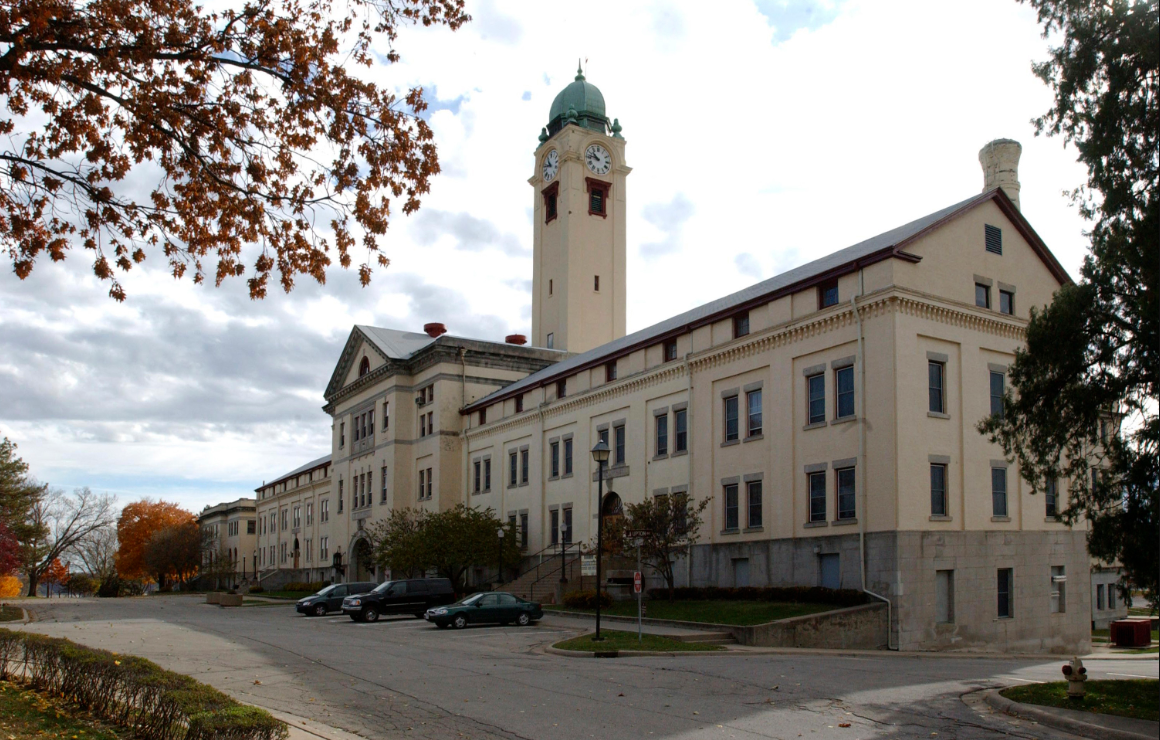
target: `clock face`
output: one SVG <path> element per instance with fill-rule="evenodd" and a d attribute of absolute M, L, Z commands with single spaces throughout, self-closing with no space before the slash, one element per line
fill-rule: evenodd
<path fill-rule="evenodd" d="M 611 166 L 611 157 L 608 151 L 602 145 L 594 144 L 587 148 L 585 155 L 585 160 L 588 167 L 593 173 L 603 175 L 609 173 Z"/>
<path fill-rule="evenodd" d="M 542 174 L 544 182 L 549 182 L 553 180 L 557 174 L 559 169 L 559 156 L 557 151 L 553 149 L 544 157 L 542 168 Z"/>

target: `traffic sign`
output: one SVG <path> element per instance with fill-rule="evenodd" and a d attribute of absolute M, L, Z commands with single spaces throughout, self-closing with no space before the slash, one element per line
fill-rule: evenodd
<path fill-rule="evenodd" d="M 651 530 L 627 530 L 625 534 L 626 538 L 646 538 L 651 534 Z"/>
<path fill-rule="evenodd" d="M 636 571 L 634 574 L 634 593 L 640 594 L 642 591 L 642 575 L 640 571 Z"/>

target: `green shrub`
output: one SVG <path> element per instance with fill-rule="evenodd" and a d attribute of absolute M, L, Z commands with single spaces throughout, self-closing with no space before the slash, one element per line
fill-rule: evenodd
<path fill-rule="evenodd" d="M 265 589 L 260 585 L 256 585 L 249 588 L 249 593 L 264 593 Z"/>
<path fill-rule="evenodd" d="M 240 704 L 226 694 L 186 676 L 168 671 L 145 659 L 82 646 L 64 639 L 0 629 L 0 679 L 24 678 L 35 688 L 69 697 L 86 710 L 106 721 L 132 730 L 135 736 L 149 740 L 282 740 L 288 736 L 287 726 L 263 710 Z"/>
<path fill-rule="evenodd" d="M 707 587 L 678 587 L 672 590 L 672 599 L 685 601 L 723 600 L 813 603 L 833 605 L 837 607 L 847 607 L 861 605 L 869 602 L 870 598 L 863 592 L 851 589 L 831 589 L 819 587 Z M 653 588 L 648 591 L 649 599 L 668 600 L 671 596 L 668 588 Z"/>
<path fill-rule="evenodd" d="M 329 585 L 328 581 L 319 581 L 315 582 L 289 582 L 280 590 L 293 592 L 294 591 L 314 593 Z"/>
<path fill-rule="evenodd" d="M 581 609 L 596 609 L 596 593 L 595 589 L 587 589 L 570 592 L 564 595 L 562 602 L 563 606 L 570 608 Z M 607 608 L 611 606 L 612 602 L 611 596 L 605 591 L 600 591 L 600 604 L 601 608 Z"/>

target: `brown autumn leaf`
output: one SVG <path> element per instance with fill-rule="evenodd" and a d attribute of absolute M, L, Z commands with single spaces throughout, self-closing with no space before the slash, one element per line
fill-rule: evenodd
<path fill-rule="evenodd" d="M 196 525 L 196 518 L 193 514 L 173 503 L 145 499 L 125 505 L 117 522 L 118 550 L 116 556 L 117 573 L 123 578 L 136 579 L 147 577 L 149 573 L 145 559 L 147 546 L 154 534 L 163 530 L 183 525 Z"/>
<path fill-rule="evenodd" d="M 189 0 L 12 0 L 0 6 L 0 96 L 0 241 L 21 280 L 27 278 L 43 255 L 60 262 L 77 244 L 91 251 L 94 274 L 110 283 L 110 296 L 121 302 L 126 295 L 117 277 L 155 253 L 163 254 L 175 279 L 191 272 L 195 283 L 247 275 L 251 298 L 264 298 L 271 272 L 288 292 L 300 274 L 324 283 L 333 251 L 344 268 L 352 264 L 350 252 L 358 243 L 367 251 L 358 273 L 365 286 L 374 267 L 389 264 L 379 245 L 393 213 L 414 213 L 439 167 L 432 131 L 418 115 L 427 107 L 421 87 L 396 95 L 364 79 L 358 68 L 399 60 L 392 46 L 402 25 L 459 27 L 468 20 L 461 0 L 249 0 L 238 7 L 211 11 Z M 136 200 L 127 177 L 153 179 L 148 199 Z M 257 252 L 249 266 L 242 251 Z"/>

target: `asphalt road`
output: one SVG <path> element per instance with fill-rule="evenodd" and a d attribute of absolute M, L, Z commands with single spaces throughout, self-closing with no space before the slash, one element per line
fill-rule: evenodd
<path fill-rule="evenodd" d="M 120 600 L 58 600 L 34 603 L 38 619 L 26 628 L 99 647 L 143 656 L 226 691 L 241 700 L 371 738 L 491 739 L 500 738 L 694 739 L 896 738 L 1061 738 L 1065 735 L 988 711 L 970 696 L 980 688 L 1059 678 L 1060 660 L 1039 661 L 954 657 L 920 658 L 897 656 L 781 655 L 657 657 L 604 660 L 567 658 L 544 654 L 542 647 L 573 633 L 567 626 L 499 627 L 440 630 L 413 618 L 390 619 L 374 624 L 357 624 L 344 617 L 304 618 L 287 606 L 222 609 L 202 604 L 196 597 L 152 597 Z M 1157 677 L 1157 661 L 1103 660 L 1089 662 L 1090 677 Z"/>

